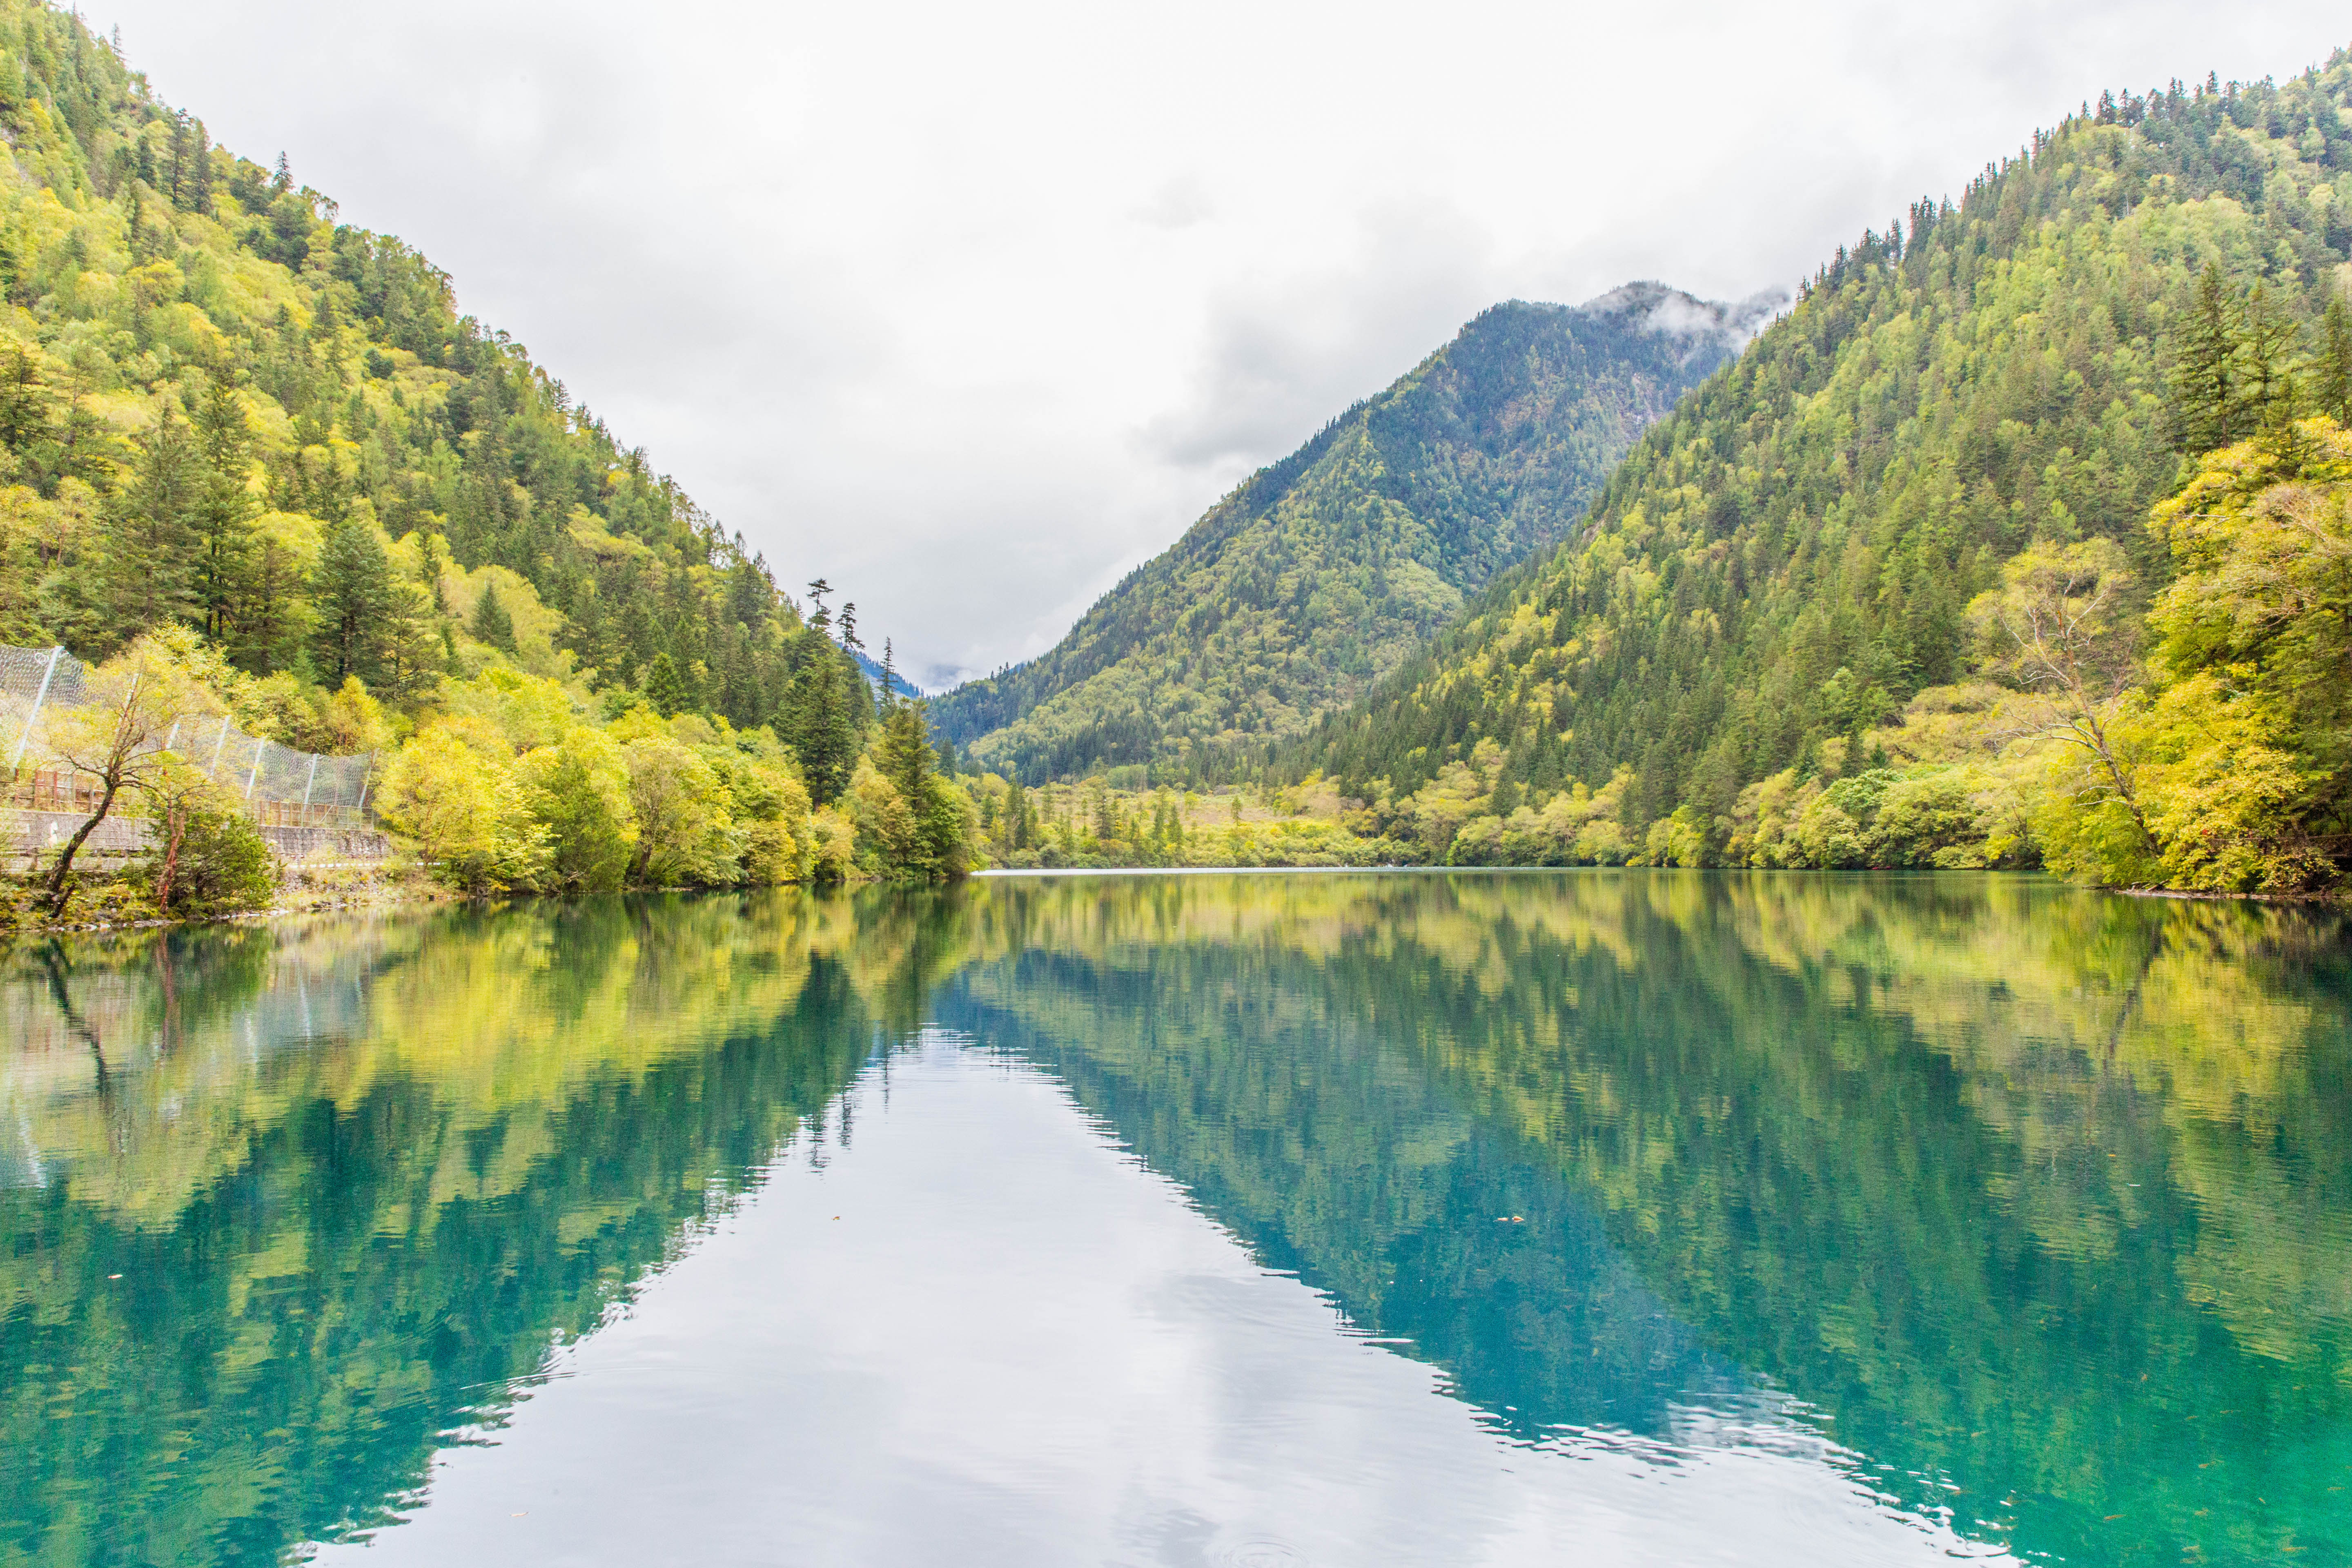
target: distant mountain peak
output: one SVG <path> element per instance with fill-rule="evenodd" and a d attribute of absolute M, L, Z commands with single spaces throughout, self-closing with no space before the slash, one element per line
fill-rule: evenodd
<path fill-rule="evenodd" d="M 1644 331 L 1688 342 L 1694 349 L 1721 347 L 1735 351 L 1743 347 L 1789 303 L 1790 296 L 1785 289 L 1769 289 L 1735 302 L 1707 300 L 1654 280 L 1636 280 L 1620 286 L 1573 308 L 1587 315 L 1629 322 Z"/>
<path fill-rule="evenodd" d="M 971 749 L 980 763 L 1034 780 L 1138 763 L 1195 772 L 1216 753 L 1301 734 L 1325 713 L 1357 698 L 1429 641 L 1494 574 L 1556 544 L 1581 521 L 1608 472 L 1645 426 L 1743 347 L 1769 307 L 1715 303 L 1655 282 L 1633 282 L 1581 306 L 1511 300 L 1486 309 L 1386 390 L 1351 406 L 1294 452 L 1243 481 L 1160 555 L 1127 574 L 1045 656 L 940 695 L 930 710 L 941 732 Z"/>

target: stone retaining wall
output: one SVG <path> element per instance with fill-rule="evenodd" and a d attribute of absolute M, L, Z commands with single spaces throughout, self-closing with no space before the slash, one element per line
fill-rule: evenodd
<path fill-rule="evenodd" d="M 257 830 L 282 861 L 293 862 L 324 855 L 340 861 L 375 862 L 389 858 L 393 850 L 387 837 L 379 830 L 307 826 L 259 826 Z M 27 856 L 47 857 L 69 839 L 86 819 L 81 814 L 18 810 L 14 813 L 18 830 L 14 859 L 21 866 Z M 137 854 L 144 846 L 150 819 L 111 816 L 97 826 L 77 858 L 78 865 L 86 859 L 96 870 Z"/>
<path fill-rule="evenodd" d="M 388 859 L 394 852 L 388 837 L 381 830 L 290 826 L 261 826 L 258 830 L 282 860 L 296 861 L 325 856 L 340 861 L 373 862 Z"/>

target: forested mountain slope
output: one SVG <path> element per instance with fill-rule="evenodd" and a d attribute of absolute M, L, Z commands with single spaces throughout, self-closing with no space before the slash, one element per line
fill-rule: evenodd
<path fill-rule="evenodd" d="M 1033 780 L 1124 763 L 1195 761 L 1198 749 L 1297 733 L 1323 710 L 1358 696 L 1457 613 L 1464 600 L 1499 570 L 1562 537 L 1583 513 L 1595 489 L 1643 427 L 1737 350 L 1753 315 L 1645 282 L 1574 308 L 1512 302 L 1490 309 L 1386 392 L 1352 408 L 1287 458 L 1259 472 L 1219 503 L 1171 547 L 1108 593 L 1053 650 L 1028 664 L 959 688 L 933 703 L 934 721 L 983 765 Z"/>
<path fill-rule="evenodd" d="M 813 672 L 865 701 L 848 661 L 779 594 L 766 568 L 506 337 L 457 312 L 449 279 L 398 240 L 336 222 L 336 204 L 274 170 L 212 145 L 202 121 L 171 107 L 72 15 L 29 0 L 0 0 L 0 642 L 51 644 L 100 658 L 162 622 L 193 624 L 251 676 L 278 679 L 276 721 L 293 742 L 334 750 L 335 736 L 304 732 L 325 691 L 353 677 L 398 710 L 422 700 L 439 678 L 501 659 L 591 687 L 639 689 L 665 710 L 709 711 L 802 742 Z"/>
<path fill-rule="evenodd" d="M 2211 665 L 2215 702 L 2256 687 L 2280 628 L 2343 596 L 2341 510 L 2315 500 L 2301 562 L 2335 577 L 2272 593 L 2292 572 L 2237 577 L 2237 641 L 2180 631 L 2190 557 L 2179 520 L 2150 519 L 2210 451 L 2254 436 L 2209 482 L 2242 498 L 2266 485 L 2342 479 L 2339 445 L 2315 415 L 2352 415 L 2352 338 L 2340 300 L 2352 274 L 2352 63 L 2343 55 L 2294 80 L 2111 96 L 1975 181 L 1958 204 L 1925 202 L 1822 270 L 1796 307 L 1636 443 L 1570 541 L 1496 582 L 1454 630 L 1412 658 L 1356 709 L 1328 717 L 1288 758 L 1293 777 L 1321 769 L 1373 806 L 1368 830 L 1416 832 L 1441 858 L 1516 860 L 1624 858 L 1773 864 L 1759 847 L 1788 790 L 1846 789 L 1838 817 L 1863 842 L 1906 743 L 1958 710 L 2065 695 L 2091 725 L 2133 723 L 2147 767 L 2188 765 L 2198 728 L 2147 728 L 2200 658 Z M 2263 717 L 2285 772 L 2267 812 L 2334 856 L 2343 847 L 2341 746 L 2300 729 L 2290 701 Z M 2105 776 L 2057 793 L 2145 819 L 2117 831 L 2162 842 L 2161 826 L 2132 800 L 2123 728 L 2082 739 Z M 2082 637 L 2064 668 L 1995 668 L 2036 595 Z M 1939 796 L 1981 845 L 2000 791 L 1974 776 Z M 2170 660 L 2137 696 L 2140 613 L 2154 602 Z M 1864 847 L 1798 856 L 1797 864 L 1882 864 Z M 2002 675 L 2001 688 L 1954 686 L 1980 672 Z"/>

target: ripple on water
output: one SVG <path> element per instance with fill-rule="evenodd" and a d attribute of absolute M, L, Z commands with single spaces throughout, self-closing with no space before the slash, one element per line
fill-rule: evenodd
<path fill-rule="evenodd" d="M 1309 1560 L 1296 1549 L 1279 1541 L 1258 1539 L 1237 1543 L 1225 1551 L 1220 1559 L 1231 1568 L 1304 1568 Z"/>

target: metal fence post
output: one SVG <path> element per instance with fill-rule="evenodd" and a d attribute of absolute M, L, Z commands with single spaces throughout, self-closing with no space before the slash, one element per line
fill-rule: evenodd
<path fill-rule="evenodd" d="M 26 728 L 16 747 L 11 762 L 10 777 L 12 781 L 21 763 L 23 755 L 51 684 L 57 665 L 64 651 L 60 645 L 53 647 L 39 687 L 26 722 Z"/>
<path fill-rule="evenodd" d="M 317 753 L 312 753 L 302 802 L 302 808 L 306 823 L 320 758 Z"/>
<path fill-rule="evenodd" d="M 244 794 L 245 800 L 249 804 L 256 784 L 264 747 L 267 743 L 266 738 L 257 738 L 247 783 Z"/>
<path fill-rule="evenodd" d="M 217 782 L 218 766 L 226 738 L 232 727 L 230 718 L 225 714 L 222 719 L 220 731 L 217 737 L 215 752 L 206 770 L 207 776 Z"/>

